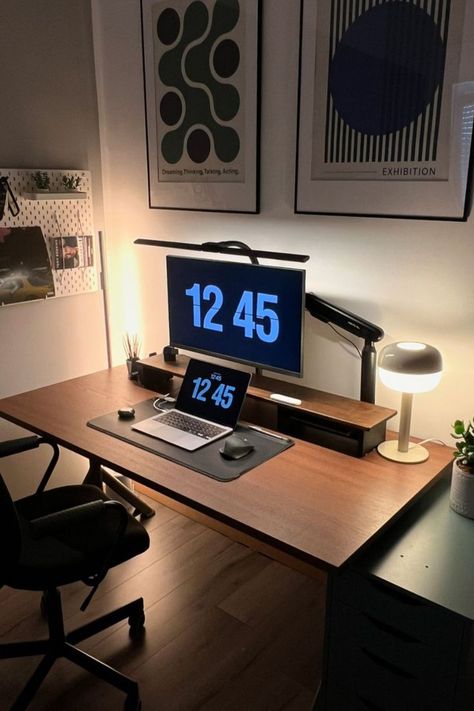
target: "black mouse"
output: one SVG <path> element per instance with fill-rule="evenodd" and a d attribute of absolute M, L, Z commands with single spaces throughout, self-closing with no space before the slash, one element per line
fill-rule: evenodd
<path fill-rule="evenodd" d="M 132 419 L 135 415 L 135 411 L 133 407 L 123 407 L 119 409 L 117 413 L 119 418 L 122 419 Z"/>
<path fill-rule="evenodd" d="M 223 458 L 230 460 L 238 460 L 252 452 L 256 448 L 248 440 L 236 434 L 232 434 L 225 440 L 223 448 L 222 446 L 219 451 Z"/>

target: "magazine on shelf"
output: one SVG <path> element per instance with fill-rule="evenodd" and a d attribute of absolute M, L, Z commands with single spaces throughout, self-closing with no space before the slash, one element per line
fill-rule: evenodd
<path fill-rule="evenodd" d="M 26 226 L 24 227 L 0 227 L 0 305 L 4 305 L 46 298 L 56 295 L 50 261 L 44 236 L 40 226 Z"/>
<path fill-rule="evenodd" d="M 93 266 L 94 262 L 93 257 L 93 239 L 91 235 L 86 235 L 82 236 L 75 236 L 55 237 L 51 238 L 51 249 L 52 265 L 55 270 Z"/>

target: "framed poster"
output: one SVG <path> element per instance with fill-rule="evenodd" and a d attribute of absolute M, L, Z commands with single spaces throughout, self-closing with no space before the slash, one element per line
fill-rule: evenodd
<path fill-rule="evenodd" d="M 148 168 L 149 207 L 156 208 L 257 213 L 259 209 L 260 39 L 260 0 L 141 0 L 141 10 Z"/>
<path fill-rule="evenodd" d="M 474 0 L 403 0 L 301 0 L 300 67 L 295 212 L 307 213 L 466 220 L 468 215 L 470 174 L 472 169 L 472 134 L 474 107 Z"/>

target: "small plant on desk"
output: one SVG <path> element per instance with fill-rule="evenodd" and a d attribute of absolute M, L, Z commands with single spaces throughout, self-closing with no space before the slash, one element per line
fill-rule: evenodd
<path fill-rule="evenodd" d="M 453 453 L 456 461 L 463 469 L 474 475 L 474 417 L 473 420 L 467 422 L 467 427 L 463 420 L 456 420 L 453 426 L 453 430 L 452 437 L 457 440 L 456 445 L 456 449 Z"/>
<path fill-rule="evenodd" d="M 139 361 L 141 345 L 139 337 L 135 334 L 126 333 L 123 338 L 123 344 L 126 355 L 126 360 L 129 379 L 136 379 L 138 374 L 136 365 L 138 360 Z"/>
<path fill-rule="evenodd" d="M 453 425 L 453 431 L 452 436 L 456 441 L 456 448 L 453 453 L 454 457 L 451 486 L 450 503 L 451 508 L 460 514 L 470 518 L 474 518 L 474 417 L 472 421 L 467 421 L 467 425 L 463 420 L 456 420 Z"/>

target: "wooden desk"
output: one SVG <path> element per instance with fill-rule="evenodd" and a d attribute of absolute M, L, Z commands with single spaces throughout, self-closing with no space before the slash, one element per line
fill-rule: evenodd
<path fill-rule="evenodd" d="M 303 563 L 309 568 L 338 569 L 379 534 L 431 485 L 451 459 L 450 449 L 429 443 L 430 458 L 422 464 L 406 465 L 384 460 L 375 452 L 357 459 L 303 441 L 232 482 L 221 483 L 88 427 L 86 421 L 116 409 L 152 397 L 153 393 L 128 380 L 125 367 L 118 367 L 0 400 L 0 415 L 32 431 L 54 439 L 61 445 L 87 457 L 95 464 L 102 463 L 167 496 L 265 545 L 267 553 L 281 560 L 282 553 L 288 562 Z"/>

